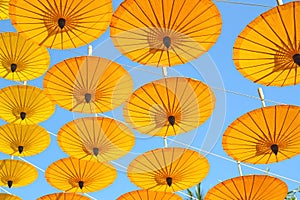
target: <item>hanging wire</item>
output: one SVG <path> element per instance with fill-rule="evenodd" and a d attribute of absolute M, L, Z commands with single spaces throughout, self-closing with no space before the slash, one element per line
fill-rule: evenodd
<path fill-rule="evenodd" d="M 181 191 L 177 191 L 178 193 L 190 198 L 190 199 L 197 200 L 198 200 L 198 199 L 185 193 Z"/>
<path fill-rule="evenodd" d="M 13 194 L 11 193 L 2 187 L 0 187 L 0 191 L 1 190 L 8 194 Z"/>
<path fill-rule="evenodd" d="M 249 6 L 265 7 L 266 8 L 273 8 L 273 6 L 264 5 L 260 4 L 256 4 L 248 3 L 241 2 L 226 0 L 215 0 L 215 2 L 225 3 L 232 4 L 244 5 Z"/>

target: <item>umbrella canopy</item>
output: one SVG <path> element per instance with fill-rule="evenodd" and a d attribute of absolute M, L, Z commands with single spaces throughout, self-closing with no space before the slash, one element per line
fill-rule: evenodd
<path fill-rule="evenodd" d="M 135 129 L 142 133 L 159 136 L 178 135 L 176 134 L 184 133 L 196 128 L 207 120 L 211 115 L 213 111 L 215 102 L 214 94 L 208 86 L 200 81 L 189 78 L 177 77 L 170 78 L 165 78 L 147 84 L 139 88 L 132 94 L 124 108 L 124 117 L 127 123 Z"/>
<path fill-rule="evenodd" d="M 54 105 L 44 93 L 41 89 L 31 86 L 19 85 L 15 85 L 4 88 L 0 90 L 0 118 L 8 122 L 13 123 L 30 125 L 31 124 L 35 124 L 43 121 L 49 118 L 53 114 L 55 109 Z"/>
<path fill-rule="evenodd" d="M 0 127 L 0 152 L 11 155 L 18 156 L 29 156 L 37 154 L 45 150 L 49 146 L 50 142 L 50 136 L 46 130 L 40 126 L 36 125 L 28 125 L 10 124 L 6 124 Z"/>
<path fill-rule="evenodd" d="M 86 1 L 76 0 L 71 1 L 65 0 L 33 0 L 29 1 L 23 0 L 11 0 L 9 11 L 11 22 L 19 33 L 25 37 L 34 41 L 40 45 L 43 45 L 50 48 L 60 49 L 75 48 L 89 43 L 98 38 L 107 28 L 111 19 L 112 13 L 112 0 L 106 0 L 97 1 L 93 0 L 84 0 Z"/>
<path fill-rule="evenodd" d="M 148 190 L 137 190 L 135 191 L 129 192 L 118 197 L 117 200 L 181 200 L 183 199 L 179 196 L 173 193 L 165 192 L 159 192 Z"/>
<path fill-rule="evenodd" d="M 9 4 L 10 0 L 0 0 L 0 20 L 10 19 L 9 18 Z"/>
<path fill-rule="evenodd" d="M 0 33 L 0 76 L 7 79 L 17 81 L 24 81 L 31 80 L 40 76 L 44 74 L 48 68 L 50 61 L 50 56 L 46 48 L 42 47 L 35 43 L 24 38 L 18 33 L 10 32 L 5 33 Z"/>
<path fill-rule="evenodd" d="M 97 160 L 104 162 L 118 159 L 128 153 L 132 149 L 135 140 L 133 132 L 124 124 L 113 119 L 101 117 L 93 117 L 85 118 L 77 119 L 66 124 L 62 127 L 58 133 L 57 137 L 58 143 L 62 150 L 68 154 L 72 157 L 83 158 L 90 160 L 92 159 Z"/>
<path fill-rule="evenodd" d="M 218 184 L 209 190 L 205 196 L 204 200 L 222 200 L 226 199 L 237 200 L 250 200 L 265 199 L 280 200 L 285 199 L 288 191 L 288 187 L 284 182 L 277 178 L 265 175 L 250 175 L 246 176 L 242 176 L 230 179 L 222 182 Z"/>
<path fill-rule="evenodd" d="M 47 73 L 44 78 L 44 87 L 47 94 L 52 100 L 62 107 L 74 112 L 93 113 L 105 112 L 113 109 L 121 105 L 128 97 L 132 91 L 133 85 L 132 79 L 129 73 L 120 65 L 110 60 L 103 58 L 92 56 L 84 56 L 67 59 L 53 66 Z"/>
<path fill-rule="evenodd" d="M 23 200 L 21 198 L 10 194 L 2 193 L 0 195 L 0 199 L 3 200 Z"/>
<path fill-rule="evenodd" d="M 238 37 L 234 45 L 233 59 L 237 69 L 247 78 L 254 82 L 269 86 L 282 86 L 298 84 L 300 81 L 299 77 L 300 73 L 298 69 L 300 65 L 300 31 L 296 31 L 300 29 L 300 21 L 298 16 L 300 15 L 300 2 L 291 2 L 286 4 L 278 6 L 264 13 L 248 24 Z"/>
<path fill-rule="evenodd" d="M 197 152 L 188 149 L 180 148 L 161 148 L 152 150 L 140 155 L 132 161 L 128 167 L 127 174 L 131 182 L 132 182 L 141 188 L 156 191 L 173 192 L 186 189 L 191 187 L 202 181 L 208 173 L 209 169 L 209 164 L 207 159 L 202 155 Z"/>
<path fill-rule="evenodd" d="M 38 198 L 37 200 L 90 200 L 90 198 L 74 193 L 67 193 L 63 192 L 65 193 L 59 193 L 49 194 Z"/>
<path fill-rule="evenodd" d="M 197 58 L 205 52 L 209 50 L 211 46 L 215 43 L 220 34 L 222 23 L 220 14 L 215 4 L 210 0 L 200 0 L 202 1 L 186 0 L 179 1 L 173 0 L 166 0 L 162 1 L 152 0 L 145 1 L 141 0 L 124 0 L 113 15 L 110 27 L 110 35 L 115 46 L 126 56 L 132 60 L 146 65 L 163 66 L 171 66 L 184 63 Z"/>
<path fill-rule="evenodd" d="M 57 161 L 53 163 L 46 169 L 45 176 L 49 184 L 58 189 L 63 191 L 70 192 L 92 192 L 100 190 L 104 188 L 113 183 L 115 179 L 117 174 L 116 169 L 111 165 L 98 162 L 82 160 L 75 158 L 65 158 Z"/>
<path fill-rule="evenodd" d="M 13 187 L 20 187 L 25 186 L 30 184 L 36 180 L 38 176 L 38 172 L 36 168 L 29 164 L 23 161 L 8 159 L 6 160 L 0 160 L 0 186 L 6 186 L 10 188 Z"/>
<path fill-rule="evenodd" d="M 300 153 L 300 144 L 299 140 L 300 136 L 300 107 L 288 105 L 280 105 L 278 106 L 271 106 L 257 109 L 247 113 L 239 117 L 228 127 L 223 136 L 222 142 L 223 148 L 228 155 L 239 161 L 256 164 L 264 164 L 281 161 L 292 157 Z"/>

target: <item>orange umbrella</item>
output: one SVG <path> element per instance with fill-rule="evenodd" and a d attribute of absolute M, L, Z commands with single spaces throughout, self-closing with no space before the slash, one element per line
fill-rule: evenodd
<path fill-rule="evenodd" d="M 179 196 L 173 193 L 165 192 L 159 192 L 148 190 L 137 190 L 135 191 L 129 192 L 118 197 L 117 200 L 181 200 L 183 199 Z"/>
<path fill-rule="evenodd" d="M 211 46 L 215 43 L 220 34 L 221 30 L 222 22 L 220 14 L 215 4 L 210 0 L 200 0 L 202 1 L 186 0 L 179 1 L 173 0 L 166 0 L 162 1 L 152 0 L 145 1 L 141 0 L 124 0 L 113 15 L 110 27 L 110 33 L 113 43 L 121 52 L 132 60 L 145 65 L 164 66 L 171 66 L 179 64 L 183 64 L 193 59 L 197 58 L 205 52 L 209 50 Z"/>
<path fill-rule="evenodd" d="M 75 158 L 65 158 L 57 161 L 51 164 L 47 169 L 45 173 L 45 177 L 49 184 L 58 189 L 69 192 L 93 192 L 104 188 L 113 183 L 116 177 L 117 173 L 113 166 L 106 164 L 98 162 L 82 160 Z"/>
<path fill-rule="evenodd" d="M 39 123 L 49 118 L 53 114 L 55 109 L 54 105 L 44 93 L 41 89 L 31 86 L 19 85 L 15 85 L 4 88 L 0 90 L 0 117 L 6 121 L 11 123 L 26 124 L 26 125 Z"/>
<path fill-rule="evenodd" d="M 209 190 L 205 196 L 204 200 L 222 200 L 226 199 L 235 200 L 259 200 L 257 199 L 264 200 L 281 200 L 285 199 L 288 191 L 288 187 L 284 182 L 277 178 L 264 175 L 249 175 L 247 176 L 242 176 L 230 179 L 222 182 L 218 184 Z"/>
<path fill-rule="evenodd" d="M 30 39 L 41 45 L 51 48 L 61 49 L 74 48 L 87 44 L 98 38 L 107 28 L 111 19 L 112 11 L 112 0 L 106 0 L 97 1 L 93 0 L 74 0 L 70 1 L 66 0 L 33 0 L 29 1 L 23 0 L 11 0 L 10 5 L 9 12 L 12 23 L 19 33 L 25 37 Z"/>
<path fill-rule="evenodd" d="M 278 6 L 264 13 L 259 16 L 245 27 L 238 37 L 234 45 L 233 59 L 237 69 L 244 76 L 254 82 L 269 86 L 282 86 L 298 84 L 300 81 L 300 71 L 298 70 L 300 65 L 300 44 L 299 46 L 300 34 L 299 29 L 300 2 L 295 1 Z"/>
<path fill-rule="evenodd" d="M 20 187 L 25 186 L 32 183 L 34 181 L 35 181 L 38 176 L 38 172 L 36 168 L 29 164 L 25 162 L 17 160 L 7 159 L 9 160 L 0 160 L 0 186 L 8 186 L 9 188 L 14 187 Z"/>
<path fill-rule="evenodd" d="M 94 117 L 92 118 L 85 118 L 77 119 L 66 124 L 62 127 L 58 133 L 57 137 L 58 143 L 63 150 L 72 157 L 83 158 L 90 160 L 99 160 L 100 162 L 104 162 L 118 159 L 128 153 L 132 149 L 135 140 L 133 132 L 124 124 L 113 119 L 100 117 Z"/>
<path fill-rule="evenodd" d="M 257 109 L 247 113 L 239 117 L 228 127 L 223 136 L 222 144 L 224 149 L 228 155 L 239 161 L 256 164 L 265 164 L 274 162 L 278 162 L 282 160 L 288 159 L 300 153 L 300 144 L 298 140 L 300 137 L 300 107 L 289 105 L 280 105 L 278 106 L 271 106 Z"/>
<path fill-rule="evenodd" d="M 55 193 L 53 194 L 49 194 L 38 198 L 37 200 L 90 200 L 90 198 L 74 193 Z"/>
<path fill-rule="evenodd" d="M 10 32 L 5 33 L 1 33 L 0 36 L 0 76 L 4 78 L 16 81 L 24 81 L 31 80 L 40 76 L 44 74 L 48 68 L 50 61 L 50 56 L 46 48 L 42 47 L 35 43 L 24 38 L 18 33 Z"/>
<path fill-rule="evenodd" d="M 130 97 L 127 104 L 125 104 L 124 111 L 124 117 L 127 123 L 135 129 L 142 133 L 158 136 L 165 136 L 176 135 L 182 133 L 184 133 L 196 128 L 207 120 L 211 115 L 214 108 L 215 98 L 213 93 L 207 85 L 195 79 L 180 77 L 173 77 L 171 78 L 166 78 L 154 81 L 143 86 L 136 90 Z"/>
<path fill-rule="evenodd" d="M 9 194 L 3 193 L 1 193 L 0 196 L 0 200 L 22 200 L 20 197 Z"/>
<path fill-rule="evenodd" d="M 209 169 L 209 164 L 207 159 L 202 155 L 197 152 L 188 149 L 180 148 L 161 148 L 152 150 L 140 155 L 132 161 L 128 167 L 127 174 L 131 182 L 142 188 L 151 190 L 156 191 L 173 192 L 186 189 L 191 187 L 202 181 L 208 173 Z"/>
<path fill-rule="evenodd" d="M 68 59 L 57 64 L 50 69 L 44 78 L 44 86 L 46 94 L 55 102 L 60 106 L 74 112 L 93 113 L 105 112 L 113 109 L 119 106 L 127 99 L 131 92 L 133 87 L 133 83 L 130 74 L 120 65 L 110 60 L 103 58 L 92 56 L 82 56 Z"/>
<path fill-rule="evenodd" d="M 0 20 L 10 19 L 9 18 L 9 4 L 10 0 L 1 0 L 0 3 Z"/>
<path fill-rule="evenodd" d="M 11 155 L 18 156 L 29 156 L 37 154 L 45 150 L 49 146 L 50 142 L 50 136 L 46 130 L 40 126 L 36 125 L 28 125 L 10 124 L 6 124 L 0 127 L 0 152 Z"/>

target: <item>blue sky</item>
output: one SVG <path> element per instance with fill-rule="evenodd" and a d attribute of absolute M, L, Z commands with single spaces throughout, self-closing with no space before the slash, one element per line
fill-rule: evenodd
<path fill-rule="evenodd" d="M 198 129 L 171 139 L 192 145 L 194 147 L 208 151 L 229 158 L 222 149 L 221 136 L 228 125 L 239 116 L 251 110 L 261 107 L 260 100 L 223 91 L 228 90 L 258 98 L 257 88 L 262 86 L 266 99 L 289 104 L 300 105 L 299 85 L 281 88 L 277 87 L 267 87 L 256 84 L 246 79 L 236 70 L 232 60 L 232 49 L 235 39 L 248 23 L 260 14 L 277 5 L 276 0 L 264 0 L 258 2 L 269 7 L 240 5 L 215 1 L 221 13 L 223 22 L 222 32 L 216 44 L 211 48 L 209 52 L 198 59 L 188 64 L 174 67 L 169 70 L 169 76 L 179 75 L 196 78 L 205 82 L 212 87 L 216 97 L 216 109 L 212 117 Z M 136 88 L 152 80 L 162 78 L 161 70 L 153 67 L 143 67 L 131 62 L 114 48 L 109 38 L 109 31 L 106 31 L 99 39 L 91 43 L 94 49 L 93 55 L 113 59 L 121 64 L 129 71 L 133 78 Z M 207 155 L 210 165 L 210 172 L 202 184 L 204 193 L 219 182 L 239 175 L 236 164 L 211 155 Z M 138 189 L 127 177 L 124 169 L 117 165 L 118 177 L 112 185 L 100 191 L 88 194 L 97 199 L 115 199 L 123 193 Z M 43 173 L 39 170 L 39 178 L 33 183 L 27 187 L 5 189 L 11 193 L 19 196 L 26 200 L 31 200 L 49 193 L 59 192 L 47 183 Z M 149 137 L 136 133 L 136 143 L 131 153 L 116 162 L 126 167 L 137 155 L 154 148 L 163 147 L 163 139 L 158 137 Z M 51 136 L 51 144 L 43 153 L 25 159 L 44 170 L 53 162 L 68 156 L 58 147 L 55 136 Z M 300 176 L 296 166 L 300 163 L 300 156 L 274 164 L 254 166 L 263 169 L 269 167 L 271 172 L 300 181 Z M 56 106 L 56 112 L 50 119 L 40 124 L 52 133 L 56 133 L 65 123 L 84 115 L 72 113 Z M 67 58 L 83 55 L 87 55 L 87 45 L 77 49 L 65 50 L 49 50 L 51 57 L 51 66 Z M 0 32 L 15 31 L 9 20 L 0 21 Z M 122 120 L 122 106 L 113 111 L 104 114 Z M 28 82 L 28 85 L 42 87 L 42 77 Z M 0 88 L 18 83 L 0 78 Z M 244 174 L 255 174 L 261 172 L 246 167 L 242 167 Z M 297 188 L 300 184 L 283 179 L 288 184 L 289 190 Z M 120 4 L 120 0 L 113 0 L 114 10 Z M 180 146 L 180 144 L 169 141 L 169 146 Z M 11 158 L 7 155 L 0 154 L 0 159 Z M 244 3 L 254 3 L 250 0 L 239 0 Z M 275 103 L 266 102 L 267 106 Z M 6 124 L 1 119 L 0 124 Z"/>

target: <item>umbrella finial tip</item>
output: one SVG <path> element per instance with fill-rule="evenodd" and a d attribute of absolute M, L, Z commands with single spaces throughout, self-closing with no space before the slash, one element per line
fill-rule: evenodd
<path fill-rule="evenodd" d="M 297 53 L 293 55 L 293 59 L 294 63 L 296 63 L 299 67 L 300 65 L 300 54 L 298 53 Z"/>
<path fill-rule="evenodd" d="M 169 36 L 165 36 L 163 39 L 163 43 L 167 49 L 168 48 L 171 46 L 171 38 Z"/>
<path fill-rule="evenodd" d="M 23 121 L 26 117 L 26 113 L 24 112 L 20 112 L 20 117 Z"/>
<path fill-rule="evenodd" d="M 270 148 L 271 148 L 272 152 L 277 156 L 279 149 L 278 145 L 276 144 L 272 144 Z"/>
<path fill-rule="evenodd" d="M 22 145 L 18 146 L 18 150 L 20 154 L 23 152 L 24 148 L 24 146 L 20 146 Z"/>
<path fill-rule="evenodd" d="M 65 27 L 66 21 L 64 18 L 59 18 L 58 21 L 58 26 L 62 29 Z"/>
<path fill-rule="evenodd" d="M 8 180 L 7 183 L 8 187 L 11 188 L 12 187 L 13 181 L 12 180 Z"/>
<path fill-rule="evenodd" d="M 99 153 L 99 148 L 95 147 L 94 146 L 93 151 L 93 152 L 96 157 Z"/>
<path fill-rule="evenodd" d="M 168 120 L 171 125 L 174 126 L 175 122 L 175 116 L 172 115 L 168 117 Z"/>
<path fill-rule="evenodd" d="M 17 68 L 17 64 L 13 63 L 11 65 L 11 72 L 15 72 Z"/>
<path fill-rule="evenodd" d="M 85 96 L 85 99 L 86 103 L 90 103 L 92 95 L 89 93 L 87 93 L 83 96 Z"/>
<path fill-rule="evenodd" d="M 172 184 L 172 178 L 171 177 L 167 177 L 166 180 L 168 186 L 170 187 Z"/>
<path fill-rule="evenodd" d="M 84 182 L 83 181 L 79 181 L 78 184 L 80 189 L 82 189 L 84 186 Z"/>

